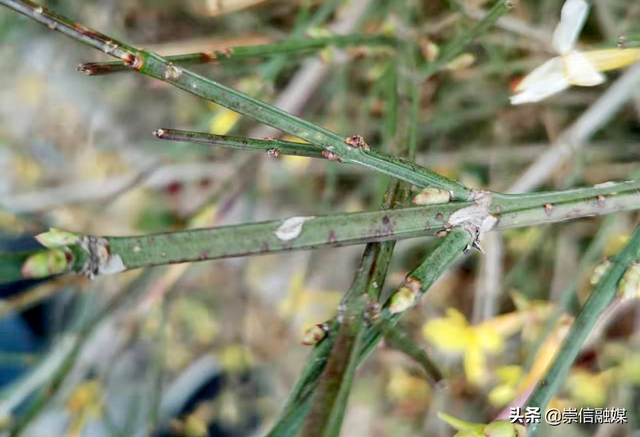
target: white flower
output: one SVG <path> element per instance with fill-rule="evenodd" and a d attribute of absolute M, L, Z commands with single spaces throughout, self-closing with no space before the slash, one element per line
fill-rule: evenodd
<path fill-rule="evenodd" d="M 540 101 L 564 90 L 573 85 L 578 86 L 595 86 L 603 83 L 607 78 L 600 72 L 623 67 L 640 60 L 640 49 L 610 49 L 582 52 L 575 49 L 575 44 L 584 25 L 589 11 L 589 5 L 583 0 L 567 0 L 563 6 L 561 13 L 561 19 L 553 34 L 553 48 L 561 55 L 551 59 L 534 70 L 521 81 L 515 89 L 517 93 L 510 98 L 512 104 L 516 105 L 520 104 Z"/>

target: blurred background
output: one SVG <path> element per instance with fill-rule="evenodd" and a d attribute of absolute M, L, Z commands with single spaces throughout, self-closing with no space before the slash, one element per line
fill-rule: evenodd
<path fill-rule="evenodd" d="M 306 328 L 331 318 L 358 265 L 363 246 L 340 248 L 160 267 L 89 280 L 80 276 L 7 284 L 0 287 L 0 419 L 5 425 L 23 419 L 27 436 L 261 436 L 274 421 L 311 349 L 299 343 Z M 33 235 L 54 227 L 89 235 L 129 235 L 379 208 L 388 178 L 356 167 L 298 157 L 271 158 L 264 154 L 157 140 L 151 132 L 162 127 L 258 138 L 279 137 L 280 133 L 158 81 L 130 73 L 91 77 L 75 71 L 79 63 L 107 60 L 104 55 L 6 10 L 0 14 L 0 252 L 33 249 Z M 488 422 L 521 392 L 532 363 L 545 363 L 566 332 L 567 322 L 588 293 L 593 269 L 621 247 L 638 217 L 633 212 L 506 232 L 486 239 L 487 258 L 474 253 L 460 261 L 403 320 L 402 327 L 432 353 L 450 380 L 447 395 L 433 391 L 418 365 L 383 343 L 358 371 L 343 432 L 347 436 L 453 435 L 451 429 L 435 416 L 441 410 L 478 422 Z M 575 88 L 538 105 L 509 106 L 510 91 L 522 76 L 555 54 L 549 42 L 563 2 L 557 0 L 522 1 L 507 19 L 481 37 L 458 62 L 421 85 L 418 162 L 474 188 L 504 191 L 606 91 L 607 87 Z M 47 7 L 117 39 L 167 55 L 214 50 L 338 32 L 386 33 L 396 25 L 393 1 L 231 0 L 61 0 L 45 2 Z M 313 54 L 227 62 L 192 67 L 206 76 L 288 110 L 343 135 L 362 134 L 373 147 L 382 147 L 388 105 L 383 92 L 388 70 L 393 67 L 393 50 L 385 47 L 329 48 Z M 634 300 L 618 307 L 579 360 L 555 405 L 628 408 L 630 424 L 603 431 L 596 425 L 563 425 L 545 435 L 629 435 L 639 427 L 640 351 L 638 347 L 639 309 Z M 632 179 L 640 157 L 640 92 L 625 103 L 545 185 L 546 190 Z M 414 1 L 410 37 L 420 43 L 425 59 L 480 18 L 488 3 L 480 0 Z M 451 307 L 472 325 L 508 316 L 518 325 L 516 334 L 504 337 L 499 350 L 483 350 L 486 370 L 480 383 L 463 370 L 460 350 L 450 350 L 432 337 L 447 338 L 430 320 L 443 320 L 465 327 Z M 626 32 L 640 33 L 640 4 L 627 0 L 596 0 L 580 42 L 587 46 L 613 46 Z M 398 243 L 385 287 L 392 290 L 434 245 L 432 239 L 420 238 Z M 570 310 L 553 327 L 549 349 L 533 355 L 530 350 L 555 305 L 568 289 Z M 52 397 L 40 388 L 58 387 Z M 611 84 L 621 73 L 608 75 Z"/>

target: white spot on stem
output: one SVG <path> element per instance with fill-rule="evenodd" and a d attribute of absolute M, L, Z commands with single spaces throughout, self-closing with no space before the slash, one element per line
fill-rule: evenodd
<path fill-rule="evenodd" d="M 118 273 L 127 270 L 120 256 L 116 254 L 111 254 L 104 265 L 101 265 L 100 268 L 99 273 L 105 275 Z"/>
<path fill-rule="evenodd" d="M 278 228 L 274 233 L 279 240 L 284 241 L 289 241 L 294 239 L 298 237 L 302 231 L 305 220 L 306 221 L 315 218 L 313 217 L 291 217 L 293 218 L 286 219 Z"/>

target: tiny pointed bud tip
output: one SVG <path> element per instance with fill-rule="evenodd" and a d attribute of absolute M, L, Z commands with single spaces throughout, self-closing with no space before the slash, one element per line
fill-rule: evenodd
<path fill-rule="evenodd" d="M 405 285 L 399 288 L 393 295 L 390 300 L 389 310 L 391 314 L 395 314 L 400 313 L 405 311 L 414 305 L 417 300 L 417 295 L 412 288 Z"/>
<path fill-rule="evenodd" d="M 79 238 L 79 235 L 60 229 L 52 228 L 47 232 L 36 235 L 35 238 L 39 243 L 48 248 L 54 248 L 64 246 L 72 245 L 78 242 Z"/>
<path fill-rule="evenodd" d="M 328 330 L 328 327 L 326 323 L 318 324 L 311 327 L 306 331 L 301 342 L 304 345 L 308 346 L 312 346 L 317 344 L 325 338 Z"/>

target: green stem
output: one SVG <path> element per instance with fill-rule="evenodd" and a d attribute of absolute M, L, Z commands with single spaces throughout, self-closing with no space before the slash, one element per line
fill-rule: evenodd
<path fill-rule="evenodd" d="M 369 318 L 372 324 L 385 338 L 390 344 L 398 349 L 418 363 L 426 373 L 431 384 L 434 385 L 441 381 L 443 378 L 442 374 L 435 363 L 429 357 L 425 351 L 421 348 L 404 332 L 396 326 L 390 323 L 390 321 L 380 317 L 380 314 L 372 314 Z"/>
<path fill-rule="evenodd" d="M 314 348 L 304 370 L 303 377 L 299 380 L 289 398 L 286 405 L 278 419 L 266 437 L 275 437 L 296 435 L 304 417 L 311 405 L 312 397 L 318 383 L 319 376 L 326 361 L 326 357 L 333 346 L 336 337 L 329 336 Z M 470 234 L 460 229 L 455 229 L 446 236 L 423 261 L 420 265 L 410 272 L 407 277 L 418 279 L 421 283 L 419 298 L 423 296 L 441 275 L 459 256 L 471 241 Z M 382 334 L 372 326 L 367 326 L 363 335 L 362 346 L 359 351 L 358 364 L 362 363 L 382 338 Z M 388 309 L 388 304 L 382 308 L 381 317 L 392 325 L 396 324 L 403 313 L 391 314 Z"/>
<path fill-rule="evenodd" d="M 526 405 L 539 411 L 543 411 L 553 396 L 561 387 L 571 367 L 578 355 L 585 340 L 594 327 L 599 317 L 614 299 L 617 292 L 617 285 L 631 262 L 640 258 L 640 227 L 639 225 L 623 250 L 610 259 L 612 264 L 591 294 L 574 321 L 553 362 L 550 366 L 544 378 L 540 380 L 528 400 Z M 538 424 L 532 423 L 526 435 L 530 437 L 535 436 Z"/>
<path fill-rule="evenodd" d="M 524 368 L 529 370 L 533 362 L 540 347 L 551 333 L 562 315 L 566 312 L 570 312 L 571 304 L 577 300 L 576 294 L 580 278 L 584 277 L 588 270 L 592 268 L 595 262 L 601 259 L 603 250 L 607 242 L 610 238 L 613 225 L 618 217 L 612 215 L 607 217 L 600 226 L 598 231 L 591 241 L 589 245 L 584 251 L 577 268 L 577 273 L 571 281 L 561 293 L 554 310 L 545 323 L 543 332 L 527 352 L 527 357 Z"/>
<path fill-rule="evenodd" d="M 315 158 L 324 158 L 322 154 L 322 150 L 310 144 L 292 142 L 275 139 L 268 139 L 264 140 L 238 137 L 227 136 L 163 128 L 155 131 L 154 134 L 158 139 L 175 141 L 179 141 L 218 146 L 238 149 L 263 152 L 276 151 L 277 155 L 287 155 L 308 157 Z"/>
<path fill-rule="evenodd" d="M 193 65 L 241 60 L 279 55 L 315 52 L 330 46 L 343 47 L 363 45 L 374 46 L 394 46 L 398 43 L 395 39 L 381 35 L 371 35 L 353 34 L 351 35 L 339 35 L 326 37 L 305 39 L 293 39 L 278 43 L 246 46 L 233 47 L 206 53 L 202 52 L 169 56 L 164 57 L 169 62 L 184 65 Z M 120 60 L 112 62 L 101 62 L 81 64 L 77 70 L 89 75 L 102 75 L 119 72 L 131 71 L 130 67 Z"/>
<path fill-rule="evenodd" d="M 302 250 L 389 241 L 422 236 L 431 236 L 442 232 L 451 215 L 467 207 L 476 205 L 472 202 L 454 202 L 445 204 L 403 208 L 385 211 L 372 211 L 312 217 L 299 221 L 300 233 L 291 239 L 282 239 L 281 231 L 289 221 L 277 220 L 246 224 L 126 237 L 105 237 L 111 254 L 119 256 L 126 269 L 269 253 L 293 250 Z M 513 202 L 503 209 L 500 203 L 490 209 L 498 220 L 494 230 L 504 229 L 560 222 L 572 219 L 601 215 L 640 208 L 640 195 L 637 191 L 638 182 L 625 182 L 617 184 L 544 194 L 536 204 L 525 198 L 526 208 Z M 0 255 L 0 270 L 3 274 L 0 282 L 9 282 L 22 279 L 21 268 L 23 261 L 34 252 Z M 68 247 L 75 256 L 75 261 L 69 269 L 77 272 L 81 270 L 86 260 L 86 253 L 75 244 Z M 290 231 L 284 233 L 292 238 Z M 557 203 L 549 200 L 562 200 Z"/>
<path fill-rule="evenodd" d="M 473 27 L 449 43 L 441 50 L 441 54 L 434 62 L 426 64 L 420 72 L 424 79 L 431 77 L 459 55 L 463 53 L 465 47 L 497 22 L 501 17 L 514 8 L 519 0 L 497 0 L 493 7 L 487 13 L 482 20 L 478 21 Z"/>
<path fill-rule="evenodd" d="M 363 314 L 367 300 L 366 295 L 373 296 L 378 295 L 384 283 L 395 245 L 394 241 L 367 245 L 353 284 L 346 294 L 339 308 L 344 308 L 344 314 L 339 314 L 340 326 L 317 389 L 305 425 L 303 433 L 304 437 L 339 437 L 341 427 L 358 361 L 358 353 L 363 336 L 364 321 Z M 417 115 L 408 109 L 407 101 L 417 100 L 417 87 L 410 77 L 413 88 L 409 99 L 399 98 L 399 111 L 392 110 L 387 113 L 387 135 L 397 137 L 400 148 L 400 154 L 414 161 L 417 143 L 416 133 Z M 408 202 L 410 195 L 410 186 L 393 178 L 389 183 L 383 201 L 382 210 L 398 208 Z M 395 68 L 391 68 L 391 94 L 403 97 L 404 81 L 398 82 Z M 413 69 L 408 52 L 403 45 L 397 68 Z M 402 114 L 402 129 L 398 129 L 398 114 Z"/>
<path fill-rule="evenodd" d="M 366 302 L 364 294 L 369 282 L 370 271 L 373 266 L 378 255 L 377 244 L 370 244 L 366 248 L 353 284 L 348 292 L 349 296 L 341 306 L 343 313 L 337 316 L 340 321 L 335 339 L 315 391 L 311 407 L 306 419 L 302 436 L 309 437 L 338 436 L 357 365 L 357 354 L 362 340 L 363 316 L 364 307 Z"/>
<path fill-rule="evenodd" d="M 422 187 L 435 186 L 450 191 L 456 200 L 465 200 L 471 195 L 471 190 L 430 170 L 396 158 L 390 160 L 377 154 L 368 152 L 366 146 L 356 147 L 344 137 L 286 112 L 231 88 L 222 85 L 181 67 L 176 66 L 157 54 L 129 46 L 82 26 L 26 0 L 0 0 L 0 3 L 36 21 L 114 57 L 119 58 L 133 69 L 141 73 L 169 83 L 185 91 L 211 101 L 302 139 L 340 157 L 344 161 L 355 162 L 363 166 Z"/>

